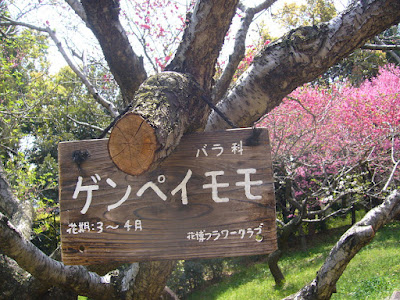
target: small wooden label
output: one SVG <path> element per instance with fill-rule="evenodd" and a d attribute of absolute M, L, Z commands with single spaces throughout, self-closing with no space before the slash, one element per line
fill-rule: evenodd
<path fill-rule="evenodd" d="M 107 146 L 107 139 L 59 143 L 60 197 L 61 219 L 62 257 L 65 264 L 99 264 L 109 262 L 129 262 L 149 260 L 205 258 L 265 254 L 270 253 L 277 249 L 275 205 L 270 147 L 267 130 L 246 128 L 216 132 L 197 133 L 184 136 L 176 150 L 155 170 L 139 176 L 130 175 L 117 168 L 110 158 Z"/>

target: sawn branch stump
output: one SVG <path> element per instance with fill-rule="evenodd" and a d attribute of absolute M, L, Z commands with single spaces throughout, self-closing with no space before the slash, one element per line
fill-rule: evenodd
<path fill-rule="evenodd" d="M 109 139 L 108 146 L 110 157 L 116 166 L 122 171 L 131 175 L 138 175 L 148 170 L 154 159 L 156 148 L 157 150 L 157 140 L 153 128 L 139 115 L 133 113 L 129 113 L 116 123 Z"/>

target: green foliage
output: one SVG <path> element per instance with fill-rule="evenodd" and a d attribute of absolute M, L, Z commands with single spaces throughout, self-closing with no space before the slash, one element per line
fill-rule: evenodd
<path fill-rule="evenodd" d="M 333 18 L 336 14 L 336 10 L 333 1 L 329 0 L 307 0 L 305 4 L 289 3 L 285 3 L 282 8 L 277 11 L 274 15 L 274 19 L 278 21 L 284 28 L 290 30 L 296 28 L 300 26 L 311 26 L 316 25 L 321 22 L 326 22 Z"/>
<path fill-rule="evenodd" d="M 40 187 L 40 185 L 35 185 L 36 175 L 35 169 L 27 160 L 23 153 L 20 152 L 16 155 L 11 157 L 5 164 L 5 170 L 8 176 L 7 176 L 10 183 L 13 187 L 15 191 L 16 196 L 20 199 L 27 199 L 25 198 L 37 199 Z"/>
<path fill-rule="evenodd" d="M 348 79 L 351 84 L 358 87 L 364 81 L 378 75 L 380 68 L 388 63 L 388 61 L 386 53 L 379 51 L 357 49 L 338 64 L 332 67 L 318 79 L 315 82 L 321 85 L 329 85 L 333 81 L 344 81 Z"/>
<path fill-rule="evenodd" d="M 17 152 L 20 142 L 24 137 L 24 127 L 21 123 L 27 120 L 32 114 L 36 105 L 38 104 L 38 98 L 42 93 L 43 72 L 47 72 L 47 64 L 44 55 L 46 54 L 47 44 L 44 36 L 27 31 L 17 34 L 12 34 L 0 37 L 0 155 L 8 159 L 10 152 Z M 10 29 L 11 33 L 14 30 Z"/>
<path fill-rule="evenodd" d="M 47 38 L 43 35 L 28 30 L 18 31 L 12 27 L 1 27 L 3 34 L 0 39 L 0 159 L 4 165 L 10 182 L 18 198 L 32 200 L 36 213 L 32 241 L 48 254 L 55 249 L 59 240 L 58 178 L 57 151 L 58 143 L 64 141 L 96 138 L 102 132 L 97 128 L 105 128 L 109 123 L 111 118 L 105 110 L 93 100 L 82 83 L 69 68 L 62 69 L 55 75 L 49 75 L 47 57 Z M 114 81 L 109 77 L 102 67 L 93 64 L 86 71 L 89 77 L 98 83 L 99 89 L 109 99 L 118 99 Z M 4 6 L 0 12 L 6 14 Z"/>
<path fill-rule="evenodd" d="M 68 68 L 64 68 L 53 77 L 49 77 L 45 84 L 46 97 L 41 98 L 39 105 L 35 106 L 33 116 L 24 123 L 23 132 L 30 137 L 32 141 L 30 145 L 25 151 L 30 161 L 36 168 L 37 180 L 41 180 L 46 188 L 42 190 L 40 198 L 37 202 L 38 215 L 35 230 L 37 234 L 34 242 L 42 246 L 42 249 L 49 252 L 53 251 L 59 240 L 58 233 L 58 218 L 54 214 L 58 214 L 58 170 L 57 159 L 58 151 L 57 147 L 60 142 L 73 140 L 92 139 L 98 137 L 100 130 L 85 124 L 91 124 L 104 129 L 109 123 L 111 119 L 100 105 L 94 102 L 74 73 Z"/>
<path fill-rule="evenodd" d="M 101 128 L 108 125 L 110 118 L 99 105 L 95 103 L 87 93 L 83 85 L 69 68 L 64 68 L 57 73 L 49 84 L 51 87 L 48 97 L 36 111 L 36 116 L 42 116 L 39 118 L 31 119 L 27 126 L 26 130 L 34 137 L 34 146 L 29 153 L 35 162 L 43 163 L 45 158 L 49 153 L 53 158 L 57 158 L 57 146 L 59 142 L 63 141 L 87 139 L 96 138 L 101 132 L 97 129 L 79 124 L 73 120 L 75 120 L 83 123 L 96 125 Z"/>
<path fill-rule="evenodd" d="M 386 30 L 381 34 L 380 33 L 379 37 L 384 44 L 389 45 L 400 45 L 400 25 L 398 24 L 399 25 L 395 25 L 390 28 Z M 387 57 L 388 62 L 394 64 L 398 65 L 400 64 L 399 60 L 400 54 L 400 50 L 395 50 L 388 52 Z"/>
<path fill-rule="evenodd" d="M 400 51 L 387 51 L 387 52 L 376 50 L 368 50 L 360 48 L 351 53 L 348 57 L 344 58 L 341 62 L 332 67 L 318 79 L 314 82 L 321 85 L 328 85 L 334 81 L 343 81 L 348 80 L 353 86 L 359 86 L 363 82 L 377 76 L 379 73 L 380 68 L 388 64 L 399 65 L 398 57 L 400 57 Z M 400 45 L 400 34 L 399 25 L 395 25 L 376 36 L 386 45 Z M 373 39 L 366 44 L 376 44 Z"/>

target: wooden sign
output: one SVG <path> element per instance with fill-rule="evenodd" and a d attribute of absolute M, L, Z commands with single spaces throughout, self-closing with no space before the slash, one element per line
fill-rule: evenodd
<path fill-rule="evenodd" d="M 215 132 L 196 133 L 184 136 L 176 150 L 155 170 L 139 176 L 130 175 L 117 168 L 110 158 L 107 146 L 107 139 L 59 143 L 60 197 L 61 219 L 62 257 L 65 264 L 98 264 L 108 262 L 129 262 L 149 260 L 205 258 L 238 256 L 270 253 L 277 249 L 274 190 L 268 134 L 266 129 L 247 128 Z"/>

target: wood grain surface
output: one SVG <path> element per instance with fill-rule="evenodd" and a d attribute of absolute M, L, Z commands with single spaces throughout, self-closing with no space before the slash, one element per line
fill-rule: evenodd
<path fill-rule="evenodd" d="M 157 140 L 153 128 L 139 115 L 132 113 L 128 113 L 121 119 L 114 126 L 109 139 L 108 146 L 110 157 L 117 167 L 124 172 L 133 175 L 137 175 L 141 174 L 147 170 L 153 161 L 155 152 L 157 148 Z"/>
<path fill-rule="evenodd" d="M 265 254 L 277 249 L 275 217 L 275 205 L 270 150 L 267 130 L 246 128 L 225 131 L 190 134 L 183 137 L 179 146 L 156 170 L 139 176 L 130 175 L 118 169 L 110 158 L 107 147 L 108 139 L 59 143 L 59 149 L 62 257 L 65 264 L 98 264 L 108 262 L 129 262 L 149 260 L 205 258 Z"/>

